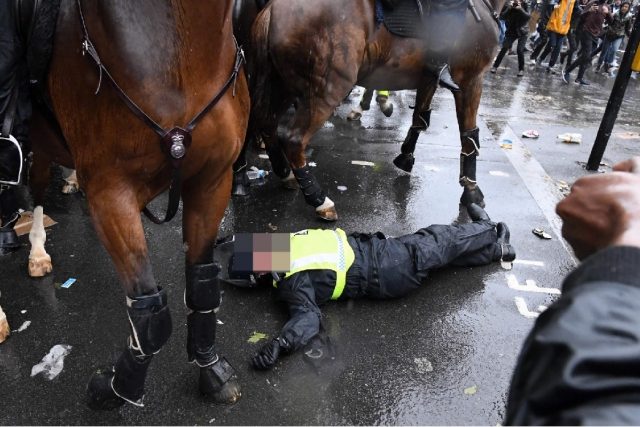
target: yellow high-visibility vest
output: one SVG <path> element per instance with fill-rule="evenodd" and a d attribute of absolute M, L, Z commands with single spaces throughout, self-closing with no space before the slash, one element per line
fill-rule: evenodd
<path fill-rule="evenodd" d="M 640 48 L 636 51 L 631 67 L 632 71 L 639 72 L 640 72 Z"/>
<path fill-rule="evenodd" d="M 355 255 L 347 240 L 346 232 L 339 228 L 335 230 L 310 229 L 290 234 L 290 270 L 285 274 L 285 278 L 300 272 L 310 270 L 333 270 L 336 274 L 336 284 L 331 299 L 338 299 L 343 292 L 346 282 L 346 273 L 355 260 Z"/>

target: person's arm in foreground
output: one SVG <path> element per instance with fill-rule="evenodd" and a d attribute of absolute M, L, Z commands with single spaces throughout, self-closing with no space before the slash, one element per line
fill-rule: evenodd
<path fill-rule="evenodd" d="M 585 177 L 576 181 L 569 196 L 557 205 L 557 212 L 563 220 L 563 235 L 583 263 L 563 281 L 563 296 L 540 316 L 524 344 L 512 380 L 507 407 L 505 424 L 566 424 L 579 425 L 640 424 L 640 157 L 617 165 L 613 173 Z"/>
<path fill-rule="evenodd" d="M 281 281 L 278 287 L 278 298 L 286 303 L 289 311 L 290 318 L 283 327 L 279 335 L 264 346 L 253 359 L 253 366 L 258 369 L 271 369 L 282 353 L 288 354 L 301 348 L 319 333 L 321 312 L 316 303 L 315 291 L 308 271 L 303 271 Z"/>

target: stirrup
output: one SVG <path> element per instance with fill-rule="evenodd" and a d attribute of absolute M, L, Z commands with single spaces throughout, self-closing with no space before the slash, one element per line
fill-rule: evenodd
<path fill-rule="evenodd" d="M 22 177 L 24 162 L 24 158 L 21 146 L 15 137 L 11 135 L 6 136 L 0 136 L 0 185 L 19 185 Z"/>
<path fill-rule="evenodd" d="M 453 92 L 461 91 L 460 89 L 453 79 L 450 73 L 449 66 L 450 65 L 446 64 L 439 70 L 438 77 L 439 85 L 444 88 L 448 89 Z"/>

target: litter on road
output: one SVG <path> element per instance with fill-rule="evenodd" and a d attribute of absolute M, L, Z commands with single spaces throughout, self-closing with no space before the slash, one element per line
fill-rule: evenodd
<path fill-rule="evenodd" d="M 338 190 L 342 192 L 346 191 L 347 189 L 347 187 L 345 186 L 339 185 L 338 187 L 337 185 L 337 190 Z"/>
<path fill-rule="evenodd" d="M 512 149 L 512 145 L 513 145 L 512 141 L 508 139 L 503 139 L 501 143 L 500 142 L 500 147 L 506 149 Z"/>
<path fill-rule="evenodd" d="M 30 232 L 33 222 L 33 213 L 30 211 L 24 211 L 20 213 L 20 218 L 16 224 L 14 228 L 15 231 L 18 236 L 26 235 Z M 58 223 L 45 214 L 43 217 L 43 224 L 44 228 L 47 228 Z"/>
<path fill-rule="evenodd" d="M 538 131 L 534 130 L 527 130 L 522 133 L 522 137 L 532 139 L 536 139 L 540 136 L 539 135 Z"/>
<path fill-rule="evenodd" d="M 473 386 L 465 388 L 464 390 L 464 394 L 468 395 L 472 395 L 476 394 L 477 390 L 477 386 L 473 385 Z"/>
<path fill-rule="evenodd" d="M 559 135 L 558 134 L 557 138 L 566 143 L 573 143 L 578 144 L 582 142 L 582 135 L 579 133 L 564 133 Z"/>
<path fill-rule="evenodd" d="M 61 288 L 68 288 L 73 285 L 76 281 L 76 279 L 74 278 L 69 278 L 68 280 L 64 282 L 61 286 Z"/>
<path fill-rule="evenodd" d="M 371 166 L 371 167 L 375 166 L 375 163 L 368 161 L 357 160 L 353 160 L 352 159 L 351 164 L 356 165 L 367 166 Z"/>
<path fill-rule="evenodd" d="M 263 333 L 254 331 L 250 337 L 249 336 L 248 342 L 254 344 L 252 343 L 256 343 L 260 341 L 268 338 L 268 335 Z"/>
<path fill-rule="evenodd" d="M 58 376 L 62 371 L 64 367 L 64 358 L 70 353 L 72 346 L 63 344 L 59 344 L 52 347 L 48 354 L 47 354 L 42 358 L 41 362 L 33 366 L 31 372 L 31 377 L 32 377 L 41 373 L 46 379 L 51 380 Z"/>
<path fill-rule="evenodd" d="M 541 228 L 534 228 L 532 231 L 533 234 L 542 239 L 548 240 L 552 239 L 552 236 L 547 233 Z"/>
<path fill-rule="evenodd" d="M 21 332 L 25 330 L 30 326 L 31 322 L 32 321 L 26 320 L 28 321 L 24 321 L 23 324 L 16 330 L 12 332 Z"/>

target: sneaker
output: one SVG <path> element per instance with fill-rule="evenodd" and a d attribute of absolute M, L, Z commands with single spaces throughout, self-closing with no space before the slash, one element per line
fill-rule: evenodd
<path fill-rule="evenodd" d="M 497 68 L 496 67 L 492 67 L 490 71 L 493 75 L 494 74 L 497 72 Z"/>
<path fill-rule="evenodd" d="M 563 72 L 562 75 L 562 79 L 565 84 L 569 84 L 570 74 L 567 72 Z"/>
<path fill-rule="evenodd" d="M 577 79 L 576 78 L 575 83 L 577 83 L 584 86 L 590 85 L 590 82 L 589 82 L 584 79 Z"/>
<path fill-rule="evenodd" d="M 519 70 L 517 74 L 517 77 L 523 77 L 524 73 L 524 70 Z"/>

